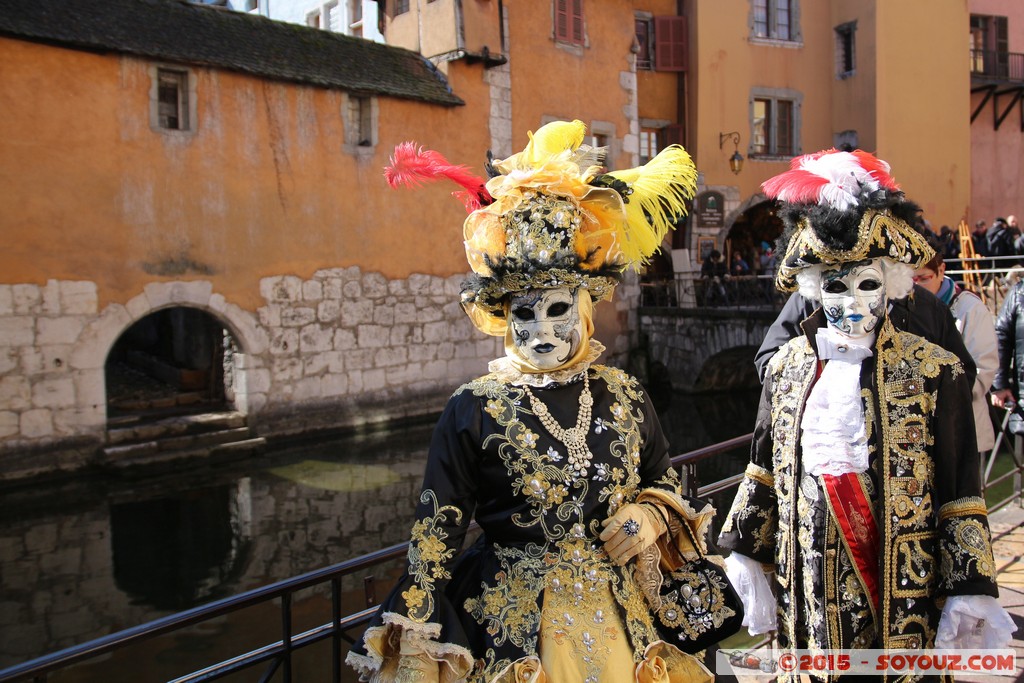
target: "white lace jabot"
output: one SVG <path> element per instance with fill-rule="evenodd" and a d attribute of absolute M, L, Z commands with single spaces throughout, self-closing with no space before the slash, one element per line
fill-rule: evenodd
<path fill-rule="evenodd" d="M 598 340 L 591 339 L 589 343 L 589 352 L 585 358 L 572 366 L 545 373 L 524 373 L 518 369 L 510 358 L 503 356 L 491 361 L 488 366 L 488 370 L 500 380 L 516 386 L 527 386 L 543 388 L 555 384 L 564 384 L 576 379 L 586 372 L 589 368 L 606 349 Z"/>
<path fill-rule="evenodd" d="M 803 467 L 808 475 L 858 473 L 867 471 L 869 463 L 864 413 L 860 395 L 860 372 L 863 359 L 872 355 L 871 347 L 874 337 L 853 339 L 845 336 L 830 327 L 817 331 L 816 340 L 820 358 L 828 361 L 809 395 L 802 422 L 801 446 Z"/>

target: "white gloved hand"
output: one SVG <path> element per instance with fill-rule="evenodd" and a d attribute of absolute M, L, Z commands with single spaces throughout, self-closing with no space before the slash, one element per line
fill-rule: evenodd
<path fill-rule="evenodd" d="M 725 560 L 725 568 L 726 574 L 740 598 L 744 609 L 743 625 L 747 627 L 750 634 L 754 636 L 766 633 L 777 629 L 776 601 L 761 564 L 754 559 L 733 551 Z"/>
<path fill-rule="evenodd" d="M 935 647 L 941 649 L 1002 649 L 1008 647 L 1017 626 L 1003 607 L 992 596 L 976 595 L 968 596 L 952 596 L 946 599 L 938 626 Z"/>

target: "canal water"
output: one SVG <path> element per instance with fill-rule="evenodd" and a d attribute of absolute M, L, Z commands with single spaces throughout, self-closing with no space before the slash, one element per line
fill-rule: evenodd
<path fill-rule="evenodd" d="M 256 459 L 147 478 L 108 477 L 84 479 L 71 484 L 9 491 L 0 500 L 0 668 L 180 611 L 374 551 L 407 539 L 433 425 L 419 424 L 396 430 L 329 440 L 295 441 Z M 130 647 L 113 655 L 72 668 L 47 680 L 103 683 L 166 681 L 280 638 L 277 605 L 266 605 Z M 668 394 L 654 399 L 674 455 L 752 431 L 758 392 L 744 390 L 696 395 Z M 311 590 L 295 596 L 295 632 L 330 621 L 330 604 L 323 590 Z M 330 680 L 329 640 L 296 658 L 294 680 L 313 683 Z M 745 448 L 701 464 L 699 477 L 705 483 L 742 471 L 747 456 Z M 344 581 L 343 614 L 363 608 L 363 577 L 353 576 Z M 396 564 L 382 570 L 377 596 L 382 596 L 401 568 Z M 251 671 L 222 680 L 251 681 L 259 678 Z M 721 518 L 732 495 L 716 503 Z"/>

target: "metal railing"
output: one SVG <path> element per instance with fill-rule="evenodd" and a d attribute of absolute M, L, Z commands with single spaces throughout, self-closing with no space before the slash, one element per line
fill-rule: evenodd
<path fill-rule="evenodd" d="M 701 278 L 699 273 L 679 272 L 672 277 L 649 279 L 641 284 L 641 305 L 655 307 L 690 308 L 708 308 L 780 311 L 787 297 L 776 289 L 773 276 L 756 275 L 729 276 L 721 278 Z"/>
<path fill-rule="evenodd" d="M 1004 51 L 971 49 L 970 53 L 972 77 L 1002 81 L 1017 82 L 1024 82 L 1024 53 L 1013 53 Z"/>
<path fill-rule="evenodd" d="M 376 610 L 375 583 L 372 575 L 363 579 L 367 608 L 348 615 L 341 615 L 342 578 L 403 557 L 407 554 L 408 543 L 401 543 L 366 555 L 162 618 L 47 655 L 0 671 L 0 683 L 23 681 L 45 682 L 50 675 L 130 646 L 207 622 L 233 612 L 280 600 L 280 639 L 276 641 L 173 679 L 168 683 L 192 683 L 215 680 L 260 665 L 265 665 L 258 681 L 268 681 L 280 671 L 284 683 L 292 682 L 292 659 L 297 651 L 327 639 L 332 639 L 331 681 L 341 681 L 343 645 L 355 641 L 348 632 L 365 627 Z M 679 455 L 672 459 L 672 465 L 682 470 L 687 494 L 702 497 L 738 484 L 742 475 L 698 487 L 696 463 L 752 442 L 752 433 Z M 329 583 L 332 621 L 295 634 L 292 624 L 292 598 L 297 592 Z"/>

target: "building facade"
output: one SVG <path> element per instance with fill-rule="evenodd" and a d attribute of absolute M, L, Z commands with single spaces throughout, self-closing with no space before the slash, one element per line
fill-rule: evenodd
<path fill-rule="evenodd" d="M 971 205 L 969 226 L 982 219 L 990 225 L 995 217 L 1020 216 L 1024 210 L 1024 183 L 1022 161 L 1024 153 L 1024 26 L 1024 5 L 1012 0 L 970 0 L 970 49 L 971 99 L 970 125 L 971 137 Z"/>
<path fill-rule="evenodd" d="M 959 222 L 971 204 L 971 140 L 966 38 L 969 16 L 965 2 L 853 0 L 723 0 L 687 3 L 691 40 L 690 105 L 687 114 L 691 145 L 710 193 L 725 205 L 706 226 L 697 210 L 691 250 L 702 241 L 721 250 L 740 249 L 748 259 L 756 258 L 761 240 L 771 240 L 781 229 L 760 191 L 760 183 L 787 168 L 790 157 L 833 147 L 862 148 L 890 162 L 898 182 L 934 225 Z M 728 165 L 735 152 L 745 158 L 738 175 Z"/>
<path fill-rule="evenodd" d="M 199 4 L 113 0 L 75 3 L 1 0 L 0 46 L 5 86 L 0 111 L 11 132 L 0 141 L 0 188 L 10 200 L 0 222 L 7 246 L 0 259 L 0 478 L 23 477 L 91 466 L 118 465 L 128 452 L 114 441 L 114 420 L 139 409 L 168 407 L 164 398 L 138 401 L 138 384 L 156 378 L 173 386 L 172 407 L 200 401 L 240 413 L 253 433 L 269 437 L 435 414 L 456 385 L 485 371 L 487 361 L 502 354 L 501 340 L 476 333 L 458 305 L 458 286 L 468 269 L 460 245 L 463 208 L 442 185 L 392 193 L 380 174 L 397 142 L 413 139 L 481 172 L 488 148 L 500 156 L 526 143 L 526 132 L 556 117 L 582 117 L 617 166 L 634 165 L 658 143 L 641 143 L 642 128 L 678 124 L 676 100 L 648 96 L 638 84 L 675 93 L 677 71 L 636 74 L 634 7 L 630 2 L 587 3 L 587 15 L 551 16 L 544 20 L 509 2 L 420 2 L 418 11 L 448 10 L 449 31 L 416 34 L 450 42 L 417 46 L 433 63 L 413 51 L 266 19 L 255 5 L 239 12 Z M 597 334 L 609 347 L 608 362 L 625 365 L 636 334 L 637 279 L 620 286 L 614 304 L 598 307 Z M 672 3 L 650 3 L 648 15 L 672 14 Z M 411 9 L 393 18 L 395 34 Z"/>

